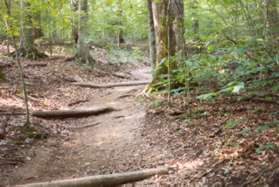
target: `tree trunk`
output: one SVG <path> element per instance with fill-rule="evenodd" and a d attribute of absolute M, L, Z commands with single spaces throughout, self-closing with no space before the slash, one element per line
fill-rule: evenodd
<path fill-rule="evenodd" d="M 152 0 L 147 0 L 148 13 L 149 15 L 148 14 L 149 22 L 149 46 L 150 60 L 153 66 L 155 67 L 156 61 L 156 44 L 155 33 L 154 22 L 153 15 L 152 4 Z"/>
<path fill-rule="evenodd" d="M 74 4 L 73 9 L 74 11 L 78 11 L 79 15 L 79 19 L 74 22 L 73 30 L 73 34 L 76 45 L 76 59 L 78 62 L 90 64 L 94 62 L 94 60 L 90 55 L 90 49 L 87 41 L 88 37 L 88 0 L 79 0 L 77 1 L 72 1 L 72 4 Z"/>
<path fill-rule="evenodd" d="M 152 87 L 157 84 L 161 76 L 161 75 L 168 74 L 174 69 L 178 67 L 181 61 L 181 57 L 184 57 L 184 50 L 185 46 L 184 35 L 184 5 L 183 0 L 163 0 L 159 1 L 153 0 L 152 3 L 153 16 L 155 32 L 156 44 L 156 65 L 153 80 L 147 89 L 148 92 L 152 91 Z M 168 58 L 168 64 L 162 62 Z M 174 55 L 177 58 L 174 60 L 170 60 Z"/>
<path fill-rule="evenodd" d="M 191 3 L 191 8 L 193 9 L 192 18 L 192 30 L 194 37 L 193 36 L 194 40 L 199 40 L 199 20 L 197 15 L 198 9 L 198 4 L 197 0 L 192 0 Z"/>
<path fill-rule="evenodd" d="M 277 9 L 277 1 L 275 0 L 265 0 L 266 14 L 266 26 L 267 34 L 268 48 L 271 52 L 273 56 L 274 55 L 277 53 L 278 53 L 279 40 L 279 17 Z"/>
<path fill-rule="evenodd" d="M 29 9 L 30 3 L 25 0 L 20 0 L 20 45 L 18 49 L 18 55 L 21 57 L 32 59 L 36 59 L 40 58 L 45 57 L 45 54 L 41 53 L 36 49 L 34 45 L 33 30 L 32 15 Z"/>
<path fill-rule="evenodd" d="M 184 4 L 183 0 L 175 0 L 171 1 L 171 8 L 170 12 L 171 12 L 170 16 L 173 17 L 173 23 L 174 24 L 170 23 L 173 28 L 173 33 L 174 31 L 176 45 L 174 46 L 176 47 L 174 52 L 174 55 L 177 54 L 184 56 L 185 43 L 184 36 Z M 180 58 L 179 60 L 181 60 Z"/>
<path fill-rule="evenodd" d="M 74 19 L 76 18 L 76 15 L 74 15 L 72 19 L 72 37 L 74 41 L 74 45 L 76 46 L 74 46 L 76 49 L 78 42 L 79 38 L 78 27 L 78 21 L 79 23 L 78 19 Z M 79 0 L 71 0 L 71 8 L 74 13 L 77 13 L 79 9 Z"/>
<path fill-rule="evenodd" d="M 121 44 L 125 43 L 124 35 L 123 24 L 123 0 L 118 0 L 117 3 L 117 9 L 116 13 L 118 21 L 118 24 L 117 25 L 119 28 L 117 32 L 117 44 L 119 48 L 121 45 Z"/>
<path fill-rule="evenodd" d="M 11 0 L 6 0 L 4 2 L 7 10 L 7 14 L 10 18 L 11 14 L 12 2 Z M 10 54 L 10 36 L 7 36 L 7 54 Z M 10 24 L 9 23 L 9 19 L 8 21 L 7 19 L 6 24 L 7 29 L 8 29 Z"/>

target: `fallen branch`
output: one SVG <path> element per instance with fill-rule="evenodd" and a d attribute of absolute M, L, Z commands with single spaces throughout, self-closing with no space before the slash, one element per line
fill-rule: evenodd
<path fill-rule="evenodd" d="M 56 181 L 43 183 L 35 183 L 31 184 L 19 185 L 16 187 L 98 187 L 103 186 L 101 187 L 113 186 L 130 183 L 143 180 L 151 177 L 155 175 L 159 175 L 168 174 L 169 168 L 165 167 L 161 167 L 163 168 L 151 169 L 147 169 L 139 171 L 123 173 L 119 174 L 104 175 L 100 175 L 88 177 L 72 179 Z"/>
<path fill-rule="evenodd" d="M 121 72 L 117 73 L 113 73 L 110 75 L 112 75 L 119 78 L 124 79 L 129 79 L 129 76 L 123 73 L 119 73 Z"/>
<path fill-rule="evenodd" d="M 121 99 L 129 97 L 132 97 L 134 95 L 130 94 L 124 94 L 126 95 L 122 95 L 118 97 L 117 98 L 117 99 Z"/>
<path fill-rule="evenodd" d="M 83 84 L 83 82 L 73 83 L 73 85 L 84 87 L 93 88 L 110 88 L 117 87 L 132 86 L 136 86 L 149 84 L 149 81 L 138 81 L 136 82 L 122 82 L 118 83 L 104 84 L 96 84 L 88 82 L 84 82 Z"/>
<path fill-rule="evenodd" d="M 81 117 L 93 115 L 97 115 L 110 112 L 115 111 L 115 109 L 111 107 L 103 107 L 101 108 L 92 109 L 84 110 L 65 110 L 47 111 L 36 111 L 32 113 L 32 116 L 42 118 L 66 118 Z"/>
<path fill-rule="evenodd" d="M 30 64 L 26 64 L 24 65 L 25 69 L 27 67 L 46 67 L 47 65 L 47 63 L 28 63 Z"/>

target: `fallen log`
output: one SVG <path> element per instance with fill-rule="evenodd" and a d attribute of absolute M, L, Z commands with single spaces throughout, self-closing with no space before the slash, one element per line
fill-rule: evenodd
<path fill-rule="evenodd" d="M 18 187 L 101 187 L 99 186 L 106 187 L 113 186 L 130 183 L 140 181 L 149 178 L 153 176 L 158 175 L 168 174 L 169 170 L 169 168 L 165 167 L 160 167 L 162 168 L 151 169 L 147 169 L 139 171 L 130 172 L 118 174 L 104 175 L 100 175 L 87 177 L 72 179 L 62 180 L 49 182 L 41 183 L 37 183 L 21 185 L 15 186 Z"/>
<path fill-rule="evenodd" d="M 85 109 L 77 110 L 64 110 L 46 111 L 36 111 L 32 112 L 32 116 L 40 118 L 68 118 L 79 117 L 83 117 L 93 115 L 99 115 L 104 113 L 108 113 L 117 110 L 111 107 L 101 107 L 103 108 L 89 109 L 83 110 Z"/>
<path fill-rule="evenodd" d="M 93 88 L 110 88 L 117 87 L 134 86 L 145 85 L 150 83 L 150 81 L 137 81 L 135 82 L 122 82 L 118 83 L 104 84 L 96 84 L 88 82 L 81 82 L 73 83 L 73 85 L 84 87 Z"/>

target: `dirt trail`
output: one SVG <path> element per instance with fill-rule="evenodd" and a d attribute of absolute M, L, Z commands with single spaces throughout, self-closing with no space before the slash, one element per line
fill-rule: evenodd
<path fill-rule="evenodd" d="M 89 102 L 77 107 L 78 108 L 88 108 L 103 105 L 113 106 L 117 111 L 103 115 L 75 120 L 76 127 L 88 125 L 94 125 L 89 127 L 75 129 L 69 140 L 59 144 L 55 138 L 50 138 L 47 143 L 34 151 L 35 157 L 16 171 L 17 181 L 21 183 L 25 183 L 37 181 L 45 181 L 66 178 L 127 171 L 134 170 L 144 167 L 143 161 L 148 159 L 148 147 L 141 136 L 141 129 L 144 123 L 143 122 L 145 115 L 145 110 L 143 106 L 137 102 L 135 96 L 142 91 L 143 86 L 136 86 L 132 87 L 123 87 L 106 90 L 101 90 L 99 95 Z M 147 80 L 151 77 L 149 68 L 131 71 L 131 76 L 139 80 Z"/>

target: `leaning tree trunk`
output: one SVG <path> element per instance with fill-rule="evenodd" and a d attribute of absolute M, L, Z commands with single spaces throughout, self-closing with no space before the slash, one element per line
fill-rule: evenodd
<path fill-rule="evenodd" d="M 268 49 L 270 49 L 272 55 L 276 55 L 277 52 L 278 54 L 279 44 L 279 17 L 277 7 L 277 1 L 275 0 L 265 0 L 266 14 L 266 27 L 267 33 Z"/>
<path fill-rule="evenodd" d="M 153 66 L 155 67 L 156 61 L 156 44 L 155 33 L 154 22 L 152 6 L 152 0 L 147 0 L 148 15 L 149 23 L 149 46 L 150 60 Z"/>
<path fill-rule="evenodd" d="M 37 50 L 34 45 L 33 30 L 32 15 L 29 9 L 30 3 L 26 0 L 20 0 L 20 9 L 21 7 L 20 14 L 20 44 L 17 52 L 20 57 L 28 58 L 31 59 L 35 59 L 45 57 L 45 55 Z"/>
<path fill-rule="evenodd" d="M 152 5 L 154 25 L 155 30 L 156 48 L 156 65 L 154 73 L 152 82 L 145 91 L 150 92 L 152 91 L 154 86 L 157 85 L 160 79 L 161 75 L 165 75 L 170 73 L 174 69 L 180 66 L 181 59 L 184 55 L 184 49 L 185 45 L 184 38 L 184 5 L 183 0 L 152 0 Z M 170 60 L 173 56 L 177 56 L 175 60 Z M 167 63 L 163 63 L 167 58 L 168 60 L 164 62 L 169 62 Z"/>

